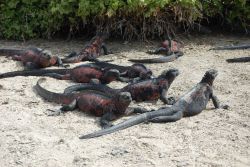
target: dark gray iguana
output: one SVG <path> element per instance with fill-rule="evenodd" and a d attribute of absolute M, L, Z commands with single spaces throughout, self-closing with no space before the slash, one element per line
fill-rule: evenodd
<path fill-rule="evenodd" d="M 159 110 L 148 112 L 141 114 L 107 129 L 102 130 L 89 134 L 81 136 L 80 139 L 85 139 L 97 137 L 115 132 L 116 131 L 125 129 L 143 122 L 152 122 L 157 123 L 174 122 L 179 120 L 183 117 L 188 117 L 196 115 L 200 113 L 205 109 L 208 102 L 211 98 L 215 108 L 228 108 L 228 106 L 221 106 L 217 97 L 214 95 L 212 86 L 214 80 L 217 75 L 217 71 L 212 69 L 207 71 L 201 81 L 193 88 L 178 100 L 173 106 L 159 109 Z"/>

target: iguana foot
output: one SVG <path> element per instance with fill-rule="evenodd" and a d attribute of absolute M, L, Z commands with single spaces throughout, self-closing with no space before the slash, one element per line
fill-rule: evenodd
<path fill-rule="evenodd" d="M 147 50 L 146 53 L 149 54 L 155 54 L 156 52 L 156 51 L 152 49 L 153 50 Z"/>
<path fill-rule="evenodd" d="M 139 108 L 137 107 L 133 109 L 133 113 L 137 113 L 140 114 L 152 111 L 153 110 L 148 110 L 144 108 Z"/>
<path fill-rule="evenodd" d="M 221 108 L 227 110 L 230 108 L 229 105 L 221 105 L 220 109 Z"/>
<path fill-rule="evenodd" d="M 48 109 L 46 110 L 50 112 L 47 113 L 47 116 L 58 116 L 62 114 L 63 113 L 65 112 L 61 110 L 54 110 Z"/>
<path fill-rule="evenodd" d="M 174 97 L 170 97 L 166 100 L 168 100 L 168 104 L 167 102 L 168 105 L 173 105 L 176 101 Z"/>
<path fill-rule="evenodd" d="M 104 129 L 112 127 L 114 125 L 112 123 L 109 123 L 101 125 L 102 129 Z"/>

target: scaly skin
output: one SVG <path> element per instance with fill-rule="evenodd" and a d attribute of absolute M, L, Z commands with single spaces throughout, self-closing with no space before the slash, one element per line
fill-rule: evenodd
<path fill-rule="evenodd" d="M 62 62 L 60 58 L 56 56 L 52 56 L 50 52 L 49 51 L 34 47 L 32 47 L 25 50 L 11 49 L 0 49 L 0 55 L 7 56 L 11 56 L 13 60 L 20 61 L 22 62 L 24 66 L 28 69 L 35 69 L 44 68 L 52 66 L 60 66 L 64 67 Z"/>
<path fill-rule="evenodd" d="M 208 70 L 205 74 L 201 81 L 193 88 L 178 100 L 173 106 L 159 109 L 159 110 L 148 112 L 142 114 L 134 117 L 128 120 L 114 126 L 110 128 L 102 130 L 89 134 L 81 136 L 80 139 L 85 139 L 97 137 L 115 132 L 115 131 L 122 130 L 135 125 L 145 122 L 163 123 L 170 122 L 174 122 L 179 120 L 183 117 L 188 117 L 196 115 L 200 113 L 205 109 L 208 102 L 211 98 L 215 108 L 228 108 L 228 106 L 221 106 L 217 97 L 214 95 L 212 86 L 214 80 L 217 75 L 217 70 Z"/>
<path fill-rule="evenodd" d="M 94 64 L 102 68 L 107 69 L 115 69 L 119 71 L 120 72 L 121 80 L 127 82 L 133 80 L 134 82 L 136 81 L 143 80 L 151 78 L 152 74 L 152 71 L 142 64 L 134 64 L 131 66 L 122 66 L 105 62 L 96 62 Z"/>
<path fill-rule="evenodd" d="M 63 59 L 62 60 L 63 63 L 77 63 L 83 61 L 97 61 L 97 59 L 101 54 L 101 49 L 103 49 L 105 55 L 109 54 L 107 48 L 104 43 L 104 41 L 107 37 L 107 34 L 100 33 L 93 37 L 92 39 L 84 48 L 80 53 L 74 53 L 74 52 L 70 54 L 70 55 Z"/>
<path fill-rule="evenodd" d="M 164 57 L 166 56 L 162 57 L 149 59 L 129 59 L 128 61 L 134 62 L 137 63 L 162 63 L 171 62 L 177 59 L 182 56 L 183 56 L 183 52 L 179 51 L 181 52 L 172 53 L 174 54 Z"/>
<path fill-rule="evenodd" d="M 35 89 L 40 96 L 49 101 L 59 103 L 64 105 L 60 110 L 53 114 L 54 115 L 62 113 L 62 112 L 71 111 L 77 108 L 84 112 L 86 112 L 99 117 L 101 116 L 100 123 L 103 128 L 107 127 L 112 126 L 111 121 L 115 120 L 124 115 L 131 101 L 132 101 L 130 93 L 126 92 L 122 92 L 118 94 L 114 97 L 113 98 L 103 94 L 103 93 L 95 91 L 88 91 L 77 93 L 72 93 L 64 94 L 51 92 L 47 90 L 40 85 L 45 79 L 46 78 L 43 78 L 39 79 L 35 87 Z"/>
<path fill-rule="evenodd" d="M 179 71 L 176 69 L 171 69 L 163 72 L 159 77 L 138 82 L 130 84 L 121 89 L 113 89 L 106 86 L 100 85 L 87 84 L 72 86 L 65 89 L 65 93 L 68 93 L 76 91 L 80 91 L 93 90 L 100 91 L 111 96 L 113 96 L 120 92 L 130 92 L 132 99 L 136 101 L 137 102 L 150 101 L 154 101 L 159 99 L 166 104 L 172 104 L 174 103 L 174 99 L 172 97 L 168 98 L 166 98 L 167 91 L 174 80 L 179 74 Z"/>
<path fill-rule="evenodd" d="M 116 80 L 120 80 L 120 74 L 118 70 L 112 69 L 106 70 L 92 64 L 88 64 L 84 65 L 81 65 L 74 68 L 68 71 L 70 72 L 66 73 L 68 74 L 62 75 L 55 73 L 49 73 L 42 75 L 52 77 L 57 79 L 66 80 L 73 80 L 74 82 L 83 83 L 88 83 L 94 80 L 94 81 L 98 83 L 107 84 L 111 82 Z"/>
<path fill-rule="evenodd" d="M 227 59 L 226 61 L 229 63 L 244 62 L 250 62 L 250 57 L 241 57 L 239 58 Z"/>

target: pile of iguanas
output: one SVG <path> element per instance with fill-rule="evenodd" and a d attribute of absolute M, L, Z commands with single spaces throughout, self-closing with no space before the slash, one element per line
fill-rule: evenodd
<path fill-rule="evenodd" d="M 53 56 L 51 52 L 46 50 L 34 47 L 28 48 L 24 50 L 18 49 L 0 49 L 0 56 L 6 56 L 23 63 L 25 70 L 9 72 L 0 74 L 0 79 L 5 78 L 19 76 L 39 76 L 50 77 L 62 80 L 71 80 L 82 84 L 71 86 L 65 89 L 63 93 L 57 93 L 49 91 L 40 85 L 46 78 L 40 78 L 35 86 L 36 93 L 48 101 L 56 102 L 63 105 L 58 111 L 50 110 L 49 115 L 58 115 L 78 108 L 81 111 L 100 117 L 100 124 L 103 130 L 82 136 L 79 138 L 84 139 L 96 137 L 104 135 L 136 125 L 143 122 L 152 122 L 156 123 L 169 122 L 173 122 L 185 117 L 193 116 L 198 114 L 203 111 L 211 98 L 215 108 L 220 108 L 227 109 L 228 105 L 220 105 L 218 98 L 213 94 L 213 82 L 218 73 L 217 71 L 213 69 L 206 71 L 201 81 L 197 84 L 189 91 L 177 100 L 172 97 L 167 97 L 167 92 L 175 79 L 180 73 L 178 69 L 173 68 L 164 70 L 158 77 L 154 77 L 152 71 L 140 63 L 164 63 L 176 60 L 184 54 L 181 50 L 183 44 L 175 40 L 168 39 L 164 41 L 160 47 L 154 50 L 149 50 L 147 54 L 162 54 L 165 56 L 151 59 L 130 59 L 129 61 L 137 63 L 130 66 L 123 66 L 114 64 L 107 62 L 102 62 L 98 60 L 103 51 L 105 55 L 112 53 L 107 48 L 104 42 L 108 35 L 104 33 L 98 33 L 79 53 L 73 52 L 61 59 L 57 56 Z M 133 100 L 138 103 L 143 102 L 151 102 L 159 99 L 169 106 L 163 107 L 157 110 L 148 110 L 138 107 L 134 108 L 128 107 Z M 106 85 L 114 80 L 129 83 L 121 89 L 114 89 Z M 133 113 L 137 115 L 128 120 L 113 126 L 111 122 L 121 117 Z M 247 45 L 238 46 L 214 48 L 215 50 L 230 49 L 245 49 L 250 47 Z M 85 64 L 71 68 L 67 68 L 67 63 L 78 63 L 83 61 L 92 61 L 92 63 Z M 240 62 L 249 61 L 249 57 L 228 60 L 228 62 Z M 64 68 L 56 69 L 43 69 L 52 66 L 58 66 Z"/>

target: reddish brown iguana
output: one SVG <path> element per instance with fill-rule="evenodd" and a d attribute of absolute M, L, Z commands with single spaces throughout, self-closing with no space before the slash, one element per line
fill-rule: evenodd
<path fill-rule="evenodd" d="M 47 90 L 40 85 L 45 79 L 46 78 L 43 78 L 39 79 L 35 87 L 36 92 L 42 97 L 47 100 L 53 102 L 63 104 L 63 107 L 58 111 L 57 111 L 49 115 L 57 115 L 64 112 L 71 111 L 77 108 L 84 112 L 86 112 L 99 117 L 101 116 L 100 123 L 103 128 L 104 128 L 108 127 L 113 125 L 109 122 L 115 120 L 124 115 L 131 101 L 132 101 L 131 96 L 129 92 L 121 92 L 115 96 L 111 97 L 100 92 L 94 91 L 86 91 L 78 93 L 70 93 L 64 94 L 51 92 Z M 54 110 L 49 110 L 52 111 Z"/>
<path fill-rule="evenodd" d="M 184 53 L 181 51 L 179 50 L 183 47 L 182 43 L 176 41 L 169 38 L 168 39 L 162 42 L 162 46 L 154 50 L 150 50 L 146 52 L 149 54 L 162 54 L 166 56 L 162 57 L 149 59 L 129 59 L 128 61 L 134 62 L 137 63 L 164 63 L 173 61 L 177 59 L 182 56 L 183 56 Z"/>
<path fill-rule="evenodd" d="M 0 55 L 3 56 L 11 56 L 13 60 L 20 61 L 22 62 L 26 69 L 35 69 L 44 68 L 52 66 L 59 66 L 64 67 L 62 62 L 60 58 L 57 56 L 52 56 L 51 52 L 38 48 L 34 47 L 30 47 L 30 48 L 24 50 L 20 49 L 0 49 Z"/>
<path fill-rule="evenodd" d="M 108 52 L 107 48 L 104 43 L 104 41 L 108 36 L 107 34 L 103 33 L 97 33 L 97 35 L 91 39 L 91 41 L 86 45 L 85 46 L 81 52 L 77 54 L 76 52 L 73 52 L 69 55 L 63 59 L 62 60 L 63 63 L 77 63 L 83 61 L 99 61 L 95 58 L 98 58 L 101 54 L 101 49 L 103 49 L 105 55 L 109 54 L 111 52 Z"/>
<path fill-rule="evenodd" d="M 94 90 L 103 92 L 111 96 L 115 96 L 117 93 L 122 92 L 130 92 L 132 99 L 136 101 L 137 102 L 150 101 L 154 101 L 159 99 L 166 104 L 172 104 L 174 103 L 174 99 L 173 97 L 167 98 L 166 95 L 168 90 L 175 78 L 179 75 L 179 71 L 176 69 L 171 69 L 169 70 L 165 70 L 159 77 L 145 80 L 143 81 L 132 83 L 128 85 L 121 89 L 113 89 L 107 86 L 98 84 L 84 84 L 71 86 L 65 89 L 64 93 L 71 93 L 69 92 L 79 91 Z"/>

